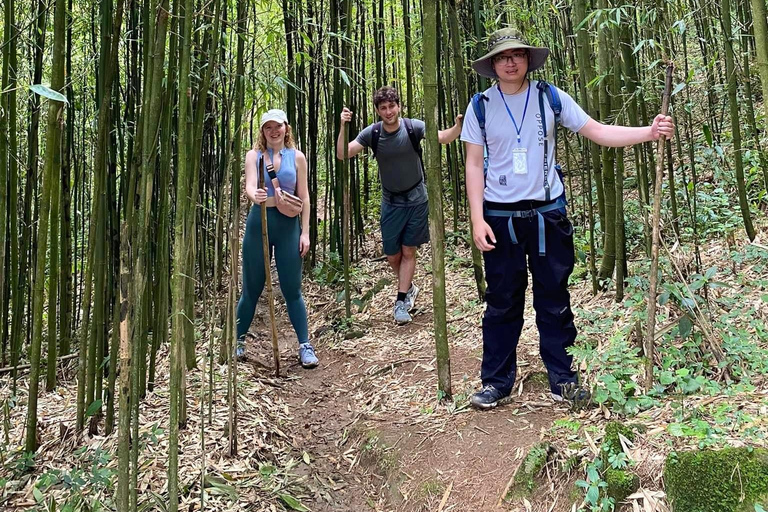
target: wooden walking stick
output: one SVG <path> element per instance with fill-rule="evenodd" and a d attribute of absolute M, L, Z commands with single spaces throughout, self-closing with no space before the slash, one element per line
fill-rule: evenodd
<path fill-rule="evenodd" d="M 645 390 L 650 389 L 653 385 L 654 344 L 655 334 L 655 318 L 657 301 L 658 269 L 660 231 L 661 198 L 666 138 L 663 134 L 659 136 L 656 149 L 657 153 L 654 192 L 654 202 L 652 220 L 652 236 L 650 282 L 650 288 L 648 297 L 647 318 L 648 325 L 643 348 L 646 359 L 645 364 Z M 666 72 L 666 80 L 662 103 L 662 115 L 668 115 L 673 69 L 673 64 L 669 62 Z"/>
<path fill-rule="evenodd" d="M 343 187 L 343 195 L 342 199 L 343 203 L 343 260 L 345 306 L 346 320 L 351 318 L 350 275 L 349 271 L 350 267 L 350 232 L 351 228 L 350 217 L 350 201 L 349 192 L 350 188 L 349 177 L 348 135 L 348 123 L 344 123 L 341 128 L 344 133 L 344 156 L 342 173 Z"/>
<path fill-rule="evenodd" d="M 265 268 L 265 280 L 269 310 L 274 361 L 275 371 L 275 376 L 279 378 L 280 369 L 278 339 L 275 316 L 274 296 L 271 275 L 271 260 L 269 250 L 268 230 L 267 221 L 267 208 L 266 201 L 261 204 L 262 239 L 263 243 L 263 257 Z M 265 188 L 264 172 L 264 168 L 259 165 L 259 188 Z M 261 160 L 263 163 L 263 155 Z"/>

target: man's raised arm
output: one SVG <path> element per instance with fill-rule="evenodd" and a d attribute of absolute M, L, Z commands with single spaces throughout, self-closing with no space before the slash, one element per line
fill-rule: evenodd
<path fill-rule="evenodd" d="M 336 152 L 337 159 L 342 160 L 344 159 L 345 130 L 344 129 L 347 123 L 351 121 L 352 113 L 348 108 L 344 107 L 341 116 L 341 128 L 337 139 Z M 348 143 L 348 158 L 352 158 L 361 152 L 364 148 L 357 140 L 353 140 Z"/>

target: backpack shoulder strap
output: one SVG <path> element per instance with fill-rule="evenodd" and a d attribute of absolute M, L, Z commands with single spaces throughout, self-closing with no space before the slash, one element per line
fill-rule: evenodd
<path fill-rule="evenodd" d="M 548 160 L 548 143 L 547 136 L 548 132 L 544 107 L 544 97 L 545 95 L 554 115 L 553 135 L 555 152 L 557 152 L 557 128 L 561 121 L 562 104 L 560 98 L 557 88 L 545 81 L 538 81 L 537 88 L 539 91 L 539 105 L 544 136 L 544 184 L 546 200 L 550 200 L 550 189 L 548 181 L 548 173 L 549 169 Z M 560 166 L 555 157 L 555 163 L 554 168 L 558 174 L 562 183 L 564 183 Z"/>
<path fill-rule="evenodd" d="M 486 133 L 486 118 L 485 114 L 486 112 L 485 103 L 490 99 L 483 94 L 485 93 L 479 92 L 474 94 L 471 101 L 472 107 L 482 135 L 484 144 L 484 160 L 483 164 L 484 175 L 487 175 L 488 165 L 488 147 Z"/>
<path fill-rule="evenodd" d="M 538 81 L 537 87 L 541 93 L 545 95 L 554 115 L 555 125 L 554 129 L 556 130 L 558 126 L 561 122 L 562 104 L 558 90 L 551 84 L 545 81 Z M 545 131 L 546 133 L 546 126 Z"/>
<path fill-rule="evenodd" d="M 485 115 L 485 103 L 489 98 L 482 93 L 479 92 L 473 95 L 471 103 L 483 137 L 485 143 L 486 139 L 486 133 L 485 124 L 486 120 Z"/>
<path fill-rule="evenodd" d="M 549 103 L 553 111 L 555 119 L 555 124 L 559 125 L 561 121 L 562 104 L 559 93 L 556 87 L 550 84 L 547 84 L 546 92 Z"/>
<path fill-rule="evenodd" d="M 412 120 L 408 118 L 402 118 L 405 125 L 409 138 L 414 149 L 421 159 L 423 157 L 423 152 L 420 141 L 416 135 L 413 126 Z"/>
<path fill-rule="evenodd" d="M 382 124 L 381 120 L 373 125 L 372 133 L 371 148 L 375 158 L 377 154 L 378 145 L 381 134 Z"/>

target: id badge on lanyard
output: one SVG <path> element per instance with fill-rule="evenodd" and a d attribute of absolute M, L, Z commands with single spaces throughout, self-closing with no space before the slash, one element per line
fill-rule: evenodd
<path fill-rule="evenodd" d="M 513 160 L 513 170 L 514 174 L 519 175 L 526 175 L 528 171 L 527 164 L 527 148 L 523 147 L 519 147 L 512 150 Z"/>
<path fill-rule="evenodd" d="M 515 128 L 517 139 L 517 146 L 512 150 L 513 158 L 513 173 L 517 175 L 526 175 L 528 171 L 527 164 L 527 147 L 521 147 L 521 132 L 527 111 L 528 103 L 530 96 L 530 82 L 528 86 L 523 114 L 520 124 L 518 124 L 506 102 L 506 100 L 500 86 L 497 86 L 500 96 L 505 106 L 507 112 Z"/>

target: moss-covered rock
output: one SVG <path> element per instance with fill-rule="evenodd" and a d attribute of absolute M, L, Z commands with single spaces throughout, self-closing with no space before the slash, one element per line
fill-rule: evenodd
<path fill-rule="evenodd" d="M 635 433 L 630 427 L 616 421 L 611 421 L 606 425 L 605 434 L 602 445 L 603 445 L 603 451 L 609 455 L 621 453 L 623 449 L 620 442 L 619 435 L 622 435 L 631 441 L 635 441 Z"/>
<path fill-rule="evenodd" d="M 667 493 L 675 512 L 754 512 L 754 503 L 764 503 L 768 497 L 768 449 L 727 448 L 719 451 L 708 450 L 670 454 L 667 459 L 664 472 L 664 480 Z"/>
<path fill-rule="evenodd" d="M 513 483 L 506 497 L 508 499 L 513 499 L 525 496 L 530 496 L 537 487 L 537 483 L 536 479 L 547 463 L 551 449 L 551 444 L 542 442 L 535 445 L 531 448 L 517 471 L 514 478 Z"/>
<path fill-rule="evenodd" d="M 604 472 L 603 478 L 607 485 L 605 492 L 607 496 L 613 498 L 617 504 L 633 493 L 638 489 L 640 484 L 639 477 L 629 471 L 609 468 Z"/>

